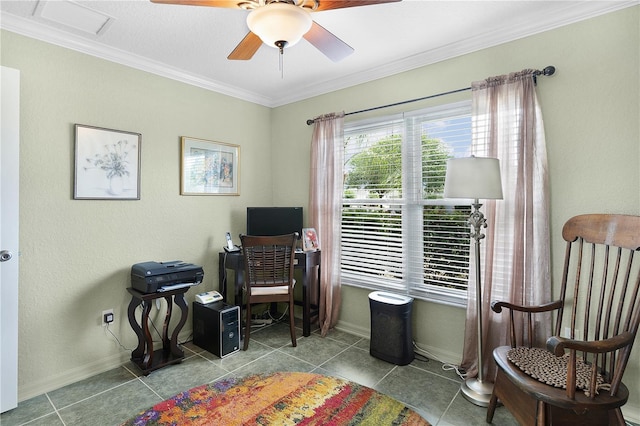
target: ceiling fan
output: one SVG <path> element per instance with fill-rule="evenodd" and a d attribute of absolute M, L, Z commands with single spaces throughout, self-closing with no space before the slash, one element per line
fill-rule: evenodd
<path fill-rule="evenodd" d="M 279 49 L 281 56 L 285 47 L 289 47 L 297 43 L 303 37 L 335 63 L 352 54 L 354 49 L 320 25 L 312 20 L 310 13 L 320 11 L 352 7 L 398 2 L 403 0 L 150 0 L 154 3 L 203 6 L 251 10 L 247 17 L 247 24 L 250 31 L 228 56 L 230 60 L 250 60 L 263 43 Z"/>

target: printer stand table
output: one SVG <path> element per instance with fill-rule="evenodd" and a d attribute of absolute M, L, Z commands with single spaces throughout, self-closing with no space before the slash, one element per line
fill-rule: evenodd
<path fill-rule="evenodd" d="M 152 371 L 170 364 L 180 363 L 184 357 L 184 352 L 177 344 L 178 335 L 187 320 L 188 308 L 184 295 L 189 286 L 163 292 L 149 293 L 143 293 L 131 288 L 126 289 L 133 296 L 128 307 L 128 318 L 131 326 L 138 338 L 138 347 L 132 351 L 131 360 L 147 375 Z M 152 338 L 149 328 L 149 315 L 154 299 L 165 298 L 167 305 L 167 310 L 164 323 L 162 341 L 163 345 L 161 351 L 154 351 Z M 171 317 L 173 302 L 181 309 L 181 317 L 169 339 L 169 323 Z M 142 303 L 143 312 L 141 318 L 141 323 L 138 323 L 135 317 L 135 310 Z"/>

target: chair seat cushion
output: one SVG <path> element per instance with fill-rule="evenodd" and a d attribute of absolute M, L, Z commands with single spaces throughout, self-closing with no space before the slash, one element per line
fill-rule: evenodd
<path fill-rule="evenodd" d="M 251 286 L 251 294 L 254 296 L 275 295 L 288 294 L 289 290 L 289 285 L 281 285 L 277 286 Z M 294 278 L 292 289 L 295 285 L 295 280 Z"/>
<path fill-rule="evenodd" d="M 517 347 L 509 350 L 507 354 L 508 359 L 524 372 L 539 381 L 558 388 L 566 389 L 567 366 L 569 359 L 569 353 L 559 357 L 544 349 L 539 348 Z M 584 391 L 588 390 L 591 379 L 591 366 L 587 364 L 579 357 L 576 358 L 576 388 Z M 607 387 L 601 374 L 597 372 L 597 389 L 606 389 Z"/>
<path fill-rule="evenodd" d="M 592 399 L 583 392 L 576 392 L 575 398 L 569 398 L 566 394 L 566 389 L 558 388 L 542 382 L 526 373 L 508 359 L 508 353 L 512 348 L 508 346 L 501 346 L 494 349 L 493 353 L 493 357 L 499 369 L 498 376 L 503 375 L 503 380 L 512 381 L 517 389 L 535 400 L 540 400 L 551 405 L 572 410 L 579 406 L 597 406 L 605 410 L 615 409 L 625 404 L 628 399 L 629 393 L 628 388 L 621 382 L 617 393 L 613 396 L 608 392 L 602 391 L 597 395 L 596 400 Z M 498 398 L 502 399 L 500 394 Z"/>

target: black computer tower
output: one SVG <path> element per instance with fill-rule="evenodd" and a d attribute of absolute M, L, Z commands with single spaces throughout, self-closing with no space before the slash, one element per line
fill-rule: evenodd
<path fill-rule="evenodd" d="M 239 350 L 240 346 L 240 311 L 238 306 L 231 306 L 221 301 L 207 304 L 201 304 L 193 301 L 193 343 L 219 357 L 223 358 Z"/>

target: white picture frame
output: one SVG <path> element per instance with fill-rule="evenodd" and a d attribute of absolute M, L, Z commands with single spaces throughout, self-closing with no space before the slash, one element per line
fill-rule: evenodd
<path fill-rule="evenodd" d="M 302 233 L 303 251 L 314 251 L 320 249 L 320 242 L 315 228 L 302 228 Z"/>
<path fill-rule="evenodd" d="M 104 128 L 79 124 L 75 124 L 75 165 L 73 198 L 77 200 L 140 200 L 140 179 L 141 149 L 142 134 L 138 133 Z"/>

